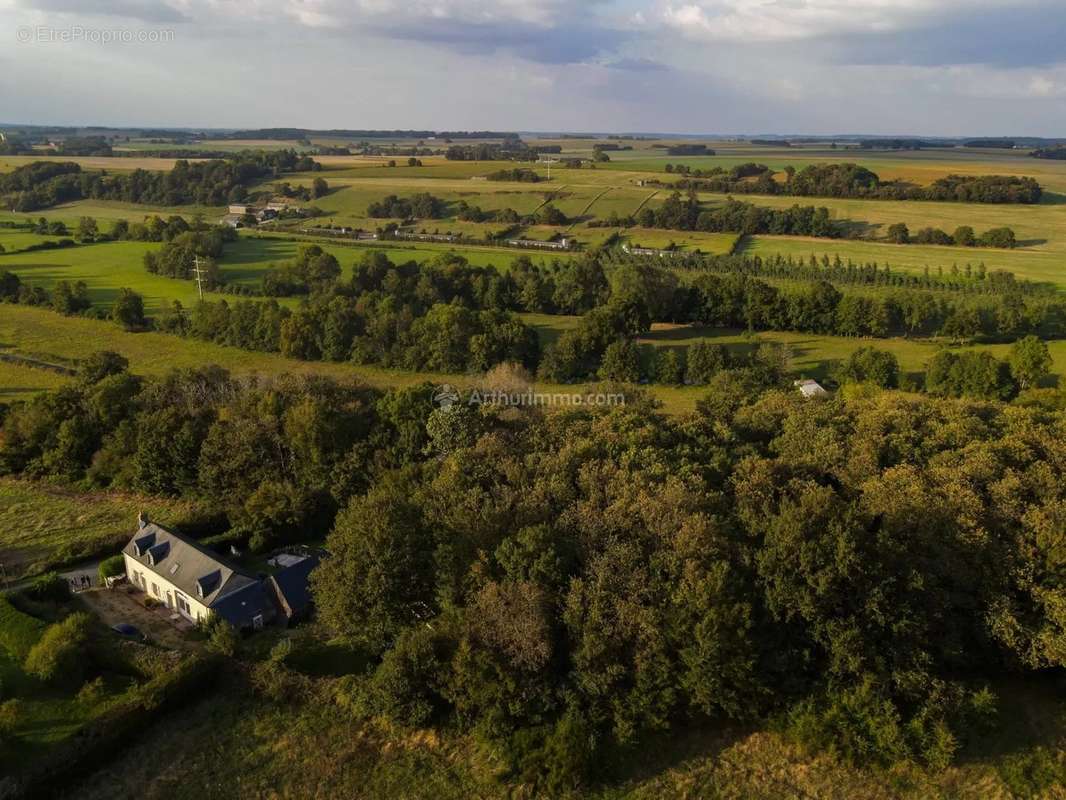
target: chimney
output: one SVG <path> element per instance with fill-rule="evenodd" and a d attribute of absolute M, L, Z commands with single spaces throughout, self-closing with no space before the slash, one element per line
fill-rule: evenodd
<path fill-rule="evenodd" d="M 143 510 L 138 513 L 138 519 L 139 529 L 143 529 L 147 525 L 149 521 L 148 517 Z"/>

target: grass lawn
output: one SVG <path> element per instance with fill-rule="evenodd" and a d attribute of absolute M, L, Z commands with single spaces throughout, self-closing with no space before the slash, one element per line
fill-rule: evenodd
<path fill-rule="evenodd" d="M 0 595 L 0 658 L 4 657 L 21 662 L 40 638 L 46 627 L 45 623 L 16 609 L 5 596 Z"/>
<path fill-rule="evenodd" d="M 205 509 L 192 501 L 151 497 L 123 492 L 81 492 L 65 487 L 11 479 L 0 479 L 0 563 L 4 564 L 9 579 L 45 571 L 58 564 L 67 564 L 111 550 L 117 551 L 128 539 L 136 524 L 137 514 L 144 509 L 153 519 L 174 525 L 204 517 Z"/>
<path fill-rule="evenodd" d="M 631 246 L 666 249 L 675 244 L 682 251 L 698 251 L 709 254 L 727 254 L 732 252 L 740 235 L 731 233 L 711 233 L 678 231 L 644 228 L 631 228 L 620 231 Z"/>
<path fill-rule="evenodd" d="M 0 270 L 8 270 L 18 275 L 25 283 L 50 289 L 57 281 L 66 280 L 72 283 L 83 281 L 87 284 L 89 296 L 94 305 L 108 307 L 113 304 L 121 288 L 132 288 L 144 297 L 147 314 L 157 313 L 172 300 L 179 300 L 186 306 L 195 304 L 197 297 L 196 283 L 147 273 L 143 264 L 144 253 L 160 249 L 161 244 L 121 241 L 82 245 L 60 249 L 8 254 L 0 254 Z"/>
<path fill-rule="evenodd" d="M 29 397 L 42 391 L 57 389 L 69 379 L 65 376 L 47 369 L 0 360 L 0 402 L 12 402 Z M 0 355 L 4 352 L 5 343 L 0 340 Z"/>

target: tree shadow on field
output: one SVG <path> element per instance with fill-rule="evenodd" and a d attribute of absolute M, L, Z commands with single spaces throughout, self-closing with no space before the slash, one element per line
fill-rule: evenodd
<path fill-rule="evenodd" d="M 605 787 L 619 787 L 625 784 L 638 784 L 689 762 L 699 762 L 714 759 L 752 733 L 756 729 L 722 722 L 650 737 L 642 741 L 640 747 L 610 748 L 598 758 L 597 771 L 598 782 Z"/>
<path fill-rule="evenodd" d="M 1044 190 L 1042 193 L 1039 205 L 1066 205 L 1066 193 L 1052 192 Z"/>
<path fill-rule="evenodd" d="M 1033 247 L 1047 244 L 1048 240 L 1043 238 L 1038 238 L 1034 239 L 1016 240 L 1016 248 Z"/>
<path fill-rule="evenodd" d="M 1057 748 L 1066 736 L 1066 703 L 1063 699 L 1066 680 L 1062 675 L 1048 672 L 1025 678 L 1001 682 L 991 687 L 998 698 L 998 714 L 994 727 L 983 735 L 972 737 L 973 741 L 961 751 L 959 761 L 963 763 L 973 763 L 1018 754 L 1040 745 Z"/>

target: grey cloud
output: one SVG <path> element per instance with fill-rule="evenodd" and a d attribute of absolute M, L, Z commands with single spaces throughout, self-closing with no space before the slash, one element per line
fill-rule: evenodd
<path fill-rule="evenodd" d="M 924 26 L 901 34 L 861 34 L 827 40 L 830 58 L 837 63 L 870 65 L 897 64 L 920 66 L 941 66 L 961 64 L 983 64 L 1004 67 L 1043 66 L 1066 61 L 1066 50 L 1062 43 L 1062 31 L 1066 29 L 1066 5 L 1049 3 L 1036 6 L 968 12 L 958 11 L 929 20 Z M 808 41 L 808 47 L 817 45 Z"/>
<path fill-rule="evenodd" d="M 386 26 L 378 24 L 368 25 L 363 28 L 380 36 L 446 46 L 464 53 L 489 54 L 501 51 L 510 52 L 524 59 L 545 64 L 564 64 L 581 63 L 603 54 L 613 52 L 630 34 L 612 29 L 572 24 L 551 28 L 544 28 L 511 24 L 475 24 L 447 19 Z"/>
<path fill-rule="evenodd" d="M 163 2 L 152 2 L 152 0 L 20 0 L 19 7 L 23 9 L 86 16 L 102 16 L 137 20 L 156 23 L 170 23 L 187 22 L 190 18 L 179 10 Z"/>

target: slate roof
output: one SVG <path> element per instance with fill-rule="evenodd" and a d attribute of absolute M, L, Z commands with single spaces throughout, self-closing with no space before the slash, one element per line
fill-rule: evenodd
<path fill-rule="evenodd" d="M 276 572 L 270 579 L 276 591 L 295 616 L 306 611 L 313 601 L 309 585 L 309 576 L 312 570 L 318 566 L 320 560 L 316 557 L 312 556 L 301 560 Z"/>
<path fill-rule="evenodd" d="M 261 582 L 256 581 L 216 600 L 211 607 L 212 611 L 236 627 L 241 628 L 253 627 L 253 617 L 262 616 L 264 624 L 276 616 L 276 610 Z"/>
<path fill-rule="evenodd" d="M 125 554 L 142 565 L 147 572 L 155 574 L 172 584 L 184 593 L 210 607 L 220 598 L 245 587 L 259 584 L 257 580 L 238 571 L 213 553 L 192 541 L 150 522 L 140 528 L 123 550 Z"/>

